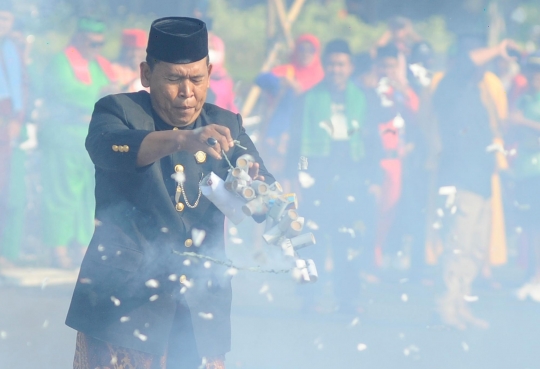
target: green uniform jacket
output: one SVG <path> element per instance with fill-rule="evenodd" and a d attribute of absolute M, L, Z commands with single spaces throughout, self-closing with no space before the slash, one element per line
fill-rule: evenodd
<path fill-rule="evenodd" d="M 156 129 L 149 94 L 143 91 L 138 93 L 111 95 L 102 99 L 96 104 L 86 141 L 86 147 L 96 168 L 96 217 L 99 222 L 82 265 L 66 321 L 68 326 L 105 342 L 157 355 L 164 354 L 178 304 L 184 304 L 189 308 L 199 356 L 209 357 L 224 354 L 230 350 L 230 319 L 231 293 L 230 276 L 226 275 L 226 268 L 215 265 L 208 269 L 195 262 L 188 266 L 183 263 L 186 258 L 175 254 L 172 250 L 197 252 L 225 260 L 224 239 L 224 215 L 202 195 L 199 205 L 193 209 L 186 206 L 182 212 L 178 212 L 164 179 L 174 173 L 174 165 L 183 164 L 186 180 L 185 187 L 190 204 L 197 198 L 200 177 L 212 171 L 223 179 L 227 176 L 228 166 L 225 160 L 218 161 L 208 156 L 206 163 L 198 164 L 191 153 L 179 152 L 164 159 L 170 160 L 171 168 L 164 174 L 163 160 L 142 168 L 137 167 L 136 160 L 141 143 L 146 136 Z M 206 103 L 195 125 L 219 124 L 230 128 L 232 138 L 240 141 L 261 165 L 261 173 L 269 183 L 274 179 L 266 170 L 253 143 L 243 129 L 241 116 Z M 200 247 L 189 246 L 192 228 L 206 230 L 206 238 Z M 194 284 L 183 294 L 178 293 L 182 285 L 169 279 L 170 274 L 183 275 Z M 231 162 L 246 152 L 238 147 L 227 154 Z M 159 282 L 158 288 L 146 284 L 152 278 Z M 133 334 L 136 330 L 148 338 L 144 340 Z M 204 319 L 209 312 L 214 319 Z"/>

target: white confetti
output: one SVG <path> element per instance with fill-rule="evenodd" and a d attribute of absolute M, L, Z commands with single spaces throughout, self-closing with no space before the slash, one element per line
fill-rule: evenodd
<path fill-rule="evenodd" d="M 198 316 L 205 320 L 211 320 L 213 319 L 213 315 L 214 314 L 210 313 L 199 312 Z"/>
<path fill-rule="evenodd" d="M 185 179 L 185 174 L 182 172 L 177 172 L 171 175 L 171 176 L 177 183 L 182 184 L 184 183 L 186 178 Z"/>
<path fill-rule="evenodd" d="M 106 248 L 102 245 L 98 245 L 97 249 L 99 252 L 103 252 L 105 249 Z"/>
<path fill-rule="evenodd" d="M 183 286 L 180 291 L 181 294 L 183 294 L 187 291 L 187 287 Z"/>
<path fill-rule="evenodd" d="M 437 215 L 442 218 L 443 216 L 444 218 L 444 211 L 442 209 L 438 208 L 437 211 Z"/>
<path fill-rule="evenodd" d="M 5 331 L 0 331 L 0 338 L 2 339 L 6 339 L 7 337 L 7 332 Z"/>
<path fill-rule="evenodd" d="M 463 341 L 461 344 L 464 351 L 467 352 L 469 351 L 469 345 L 465 342 Z"/>
<path fill-rule="evenodd" d="M 193 243 L 195 247 L 199 247 L 203 242 L 205 238 L 206 234 L 206 231 L 204 230 L 200 230 L 195 228 L 193 229 L 192 230 L 192 237 Z"/>
<path fill-rule="evenodd" d="M 441 224 L 439 222 L 435 222 L 434 224 L 433 222 L 432 228 L 437 230 L 441 228 Z"/>
<path fill-rule="evenodd" d="M 321 201 L 319 200 L 315 200 L 313 203 L 313 205 L 317 207 L 321 205 Z"/>
<path fill-rule="evenodd" d="M 315 180 L 309 173 L 302 171 L 301 170 L 298 174 L 298 180 L 301 186 L 301 187 L 306 189 L 311 187 L 315 184 Z"/>
<path fill-rule="evenodd" d="M 404 293 L 404 294 L 401 295 L 401 299 L 403 302 L 407 302 L 408 300 L 408 295 Z"/>
<path fill-rule="evenodd" d="M 105 255 L 104 255 L 100 258 L 105 261 L 106 259 L 107 261 L 107 256 Z"/>
<path fill-rule="evenodd" d="M 457 211 L 457 206 L 453 205 L 455 206 L 452 206 L 451 210 L 451 214 L 454 215 Z"/>
<path fill-rule="evenodd" d="M 120 319 L 120 322 L 123 323 L 130 321 L 130 317 L 126 316 L 122 316 Z"/>
<path fill-rule="evenodd" d="M 112 365 L 116 365 L 118 361 L 116 355 L 113 355 L 111 358 L 110 364 Z"/>
<path fill-rule="evenodd" d="M 147 336 L 141 333 L 140 332 L 138 329 L 136 329 L 133 334 L 134 334 L 134 336 L 138 338 L 142 341 L 145 342 L 147 340 Z"/>
<path fill-rule="evenodd" d="M 311 220 L 308 220 L 306 224 L 307 227 L 312 230 L 318 230 L 319 228 L 318 224 Z"/>
<path fill-rule="evenodd" d="M 155 294 L 157 295 L 152 295 L 149 299 L 151 302 L 156 301 L 159 297 L 159 295 Z"/>
<path fill-rule="evenodd" d="M 185 259 L 187 260 L 184 260 L 183 265 L 185 266 L 189 266 L 191 265 L 191 261 L 189 259 Z"/>
<path fill-rule="evenodd" d="M 117 256 L 121 255 L 121 253 L 122 253 L 119 249 L 116 253 Z"/>
<path fill-rule="evenodd" d="M 169 275 L 168 279 L 173 282 L 176 282 L 174 281 L 178 280 L 178 276 L 176 274 L 172 274 L 170 275 Z"/>
<path fill-rule="evenodd" d="M 243 240 L 241 238 L 235 237 L 231 237 L 231 239 L 230 239 L 233 244 L 237 244 L 238 245 L 243 243 Z"/>
<path fill-rule="evenodd" d="M 406 348 L 403 350 L 403 354 L 406 356 L 409 356 L 410 354 L 410 349 Z"/>
<path fill-rule="evenodd" d="M 260 288 L 259 293 L 259 294 L 263 294 L 269 291 L 269 285 L 267 284 L 265 284 Z"/>
<path fill-rule="evenodd" d="M 266 295 L 267 299 L 269 302 L 273 302 L 274 299 L 272 294 L 269 292 L 267 292 Z"/>
<path fill-rule="evenodd" d="M 207 269 L 211 268 L 212 265 L 210 261 L 205 261 L 204 263 L 204 267 Z"/>
<path fill-rule="evenodd" d="M 80 278 L 79 282 L 82 284 L 91 284 L 92 282 L 93 281 L 89 278 Z"/>
<path fill-rule="evenodd" d="M 358 317 L 355 317 L 352 321 L 349 326 L 352 327 L 354 327 L 359 324 L 359 320 L 360 321 Z"/>
<path fill-rule="evenodd" d="M 367 349 L 367 345 L 363 343 L 359 343 L 357 346 L 357 350 L 361 352 L 366 350 Z"/>
<path fill-rule="evenodd" d="M 45 320 L 42 325 L 42 328 L 46 329 L 49 325 L 49 321 L 47 320 Z"/>
<path fill-rule="evenodd" d="M 475 302 L 479 300 L 479 297 L 478 296 L 464 295 L 463 298 L 466 302 Z"/>
<path fill-rule="evenodd" d="M 521 234 L 523 231 L 522 227 L 518 227 L 520 226 L 516 227 L 515 226 L 515 231 L 517 234 Z"/>
<path fill-rule="evenodd" d="M 120 300 L 113 296 L 111 296 L 111 300 L 114 304 L 116 306 L 120 306 L 121 302 Z"/>
<path fill-rule="evenodd" d="M 232 276 L 236 275 L 238 272 L 239 271 L 235 268 L 229 268 L 226 272 L 227 275 Z"/>
<path fill-rule="evenodd" d="M 407 278 L 403 278 L 399 280 L 400 285 L 401 284 L 404 284 L 408 282 L 410 280 Z"/>
<path fill-rule="evenodd" d="M 49 284 L 48 283 L 49 278 L 47 277 L 43 279 L 41 284 L 41 288 L 42 290 L 46 288 L 45 287 Z"/>
<path fill-rule="evenodd" d="M 158 281 L 154 279 L 151 279 L 147 281 L 146 280 L 145 285 L 149 288 L 158 288 L 159 286 L 159 281 Z"/>
<path fill-rule="evenodd" d="M 350 195 L 348 197 L 347 195 L 347 200 L 350 202 L 355 202 L 355 197 Z"/>
<path fill-rule="evenodd" d="M 232 236 L 236 236 L 238 233 L 238 229 L 235 227 L 230 227 L 229 230 L 229 234 Z"/>
<path fill-rule="evenodd" d="M 165 227 L 162 227 L 161 230 L 162 233 L 168 233 L 169 231 L 169 229 Z"/>

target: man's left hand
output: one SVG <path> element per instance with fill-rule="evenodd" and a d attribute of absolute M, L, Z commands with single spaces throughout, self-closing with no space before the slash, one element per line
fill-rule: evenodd
<path fill-rule="evenodd" d="M 250 163 L 249 169 L 248 173 L 253 180 L 259 180 L 264 181 L 264 176 L 259 175 L 259 171 L 260 165 L 257 163 Z"/>

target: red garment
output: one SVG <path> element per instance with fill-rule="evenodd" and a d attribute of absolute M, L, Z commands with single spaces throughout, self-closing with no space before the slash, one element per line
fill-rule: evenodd
<path fill-rule="evenodd" d="M 72 67 L 74 72 L 77 79 L 83 83 L 89 85 L 92 83 L 91 76 L 88 65 L 89 63 L 80 53 L 74 46 L 69 46 L 65 51 L 66 56 L 69 62 Z M 114 71 L 110 62 L 106 59 L 100 56 L 95 59 L 111 82 L 116 80 L 115 76 Z"/>
<path fill-rule="evenodd" d="M 228 73 L 224 65 L 225 57 L 225 45 L 222 39 L 213 34 L 209 34 L 209 48 L 212 52 L 211 54 L 212 72 L 210 82 L 210 88 L 216 96 L 215 105 L 228 110 L 234 113 L 238 113 L 238 109 L 235 104 L 234 82 Z"/>
<path fill-rule="evenodd" d="M 122 45 L 124 46 L 138 48 L 145 48 L 148 41 L 148 37 L 146 31 L 139 29 L 125 29 L 122 33 Z"/>
<path fill-rule="evenodd" d="M 316 36 L 309 34 L 304 34 L 297 39 L 295 43 L 296 47 L 292 55 L 290 63 L 276 67 L 272 71 L 273 74 L 279 77 L 292 77 L 301 86 L 302 92 L 305 92 L 320 82 L 324 77 L 324 70 L 321 62 L 320 55 L 321 48 L 319 40 Z M 306 66 L 300 65 L 298 59 L 298 45 L 304 42 L 312 43 L 316 50 L 314 58 L 310 65 Z M 292 70 L 293 76 L 290 76 L 290 74 Z"/>

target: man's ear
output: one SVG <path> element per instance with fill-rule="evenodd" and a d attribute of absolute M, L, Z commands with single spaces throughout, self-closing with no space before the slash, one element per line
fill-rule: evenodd
<path fill-rule="evenodd" d="M 150 87 L 150 79 L 152 72 L 147 62 L 141 62 L 140 65 L 140 74 L 141 84 L 146 88 Z"/>
<path fill-rule="evenodd" d="M 210 86 L 210 79 L 213 68 L 213 64 L 209 64 L 208 67 L 208 86 Z"/>

